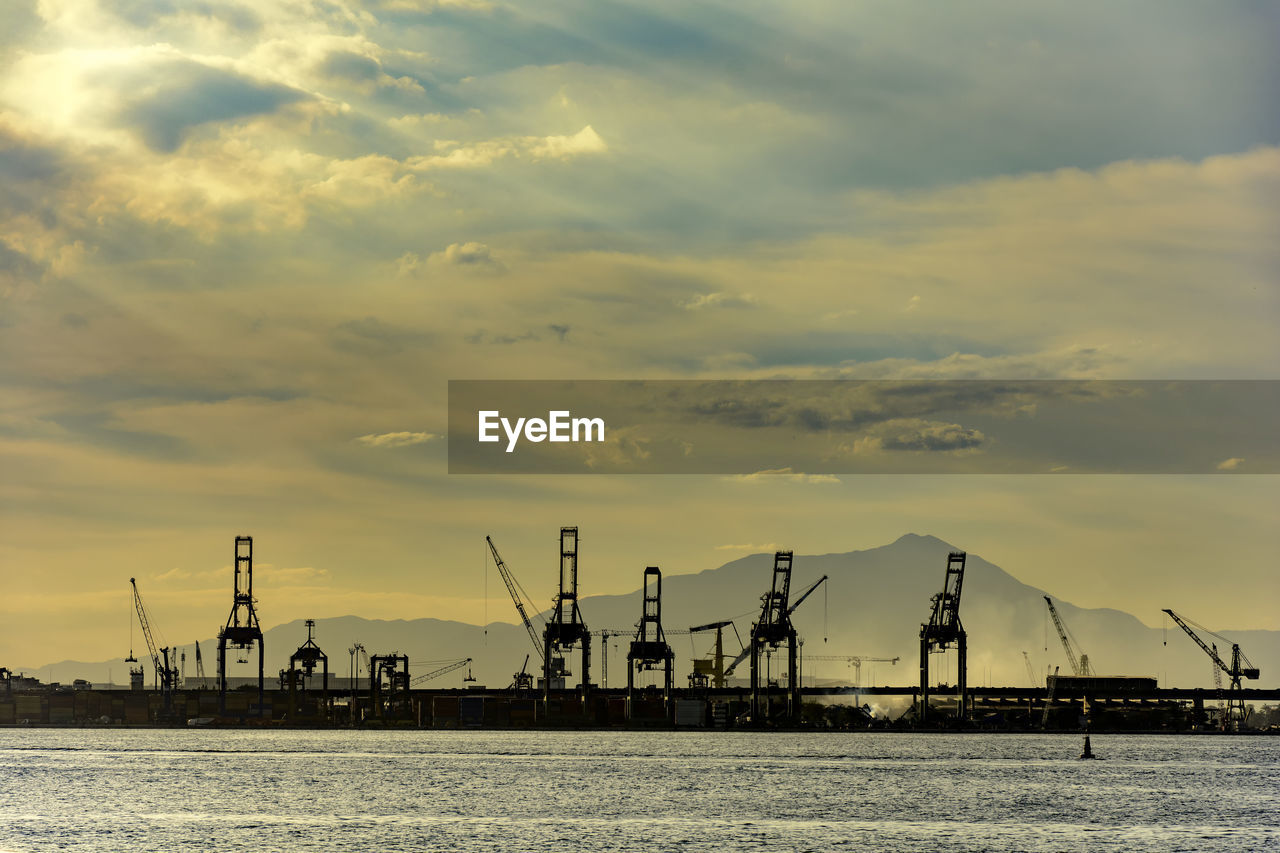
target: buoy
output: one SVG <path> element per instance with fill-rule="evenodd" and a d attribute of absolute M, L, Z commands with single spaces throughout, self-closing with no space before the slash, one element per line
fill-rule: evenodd
<path fill-rule="evenodd" d="M 1083 751 L 1079 758 L 1082 759 L 1095 759 L 1091 749 L 1090 738 L 1087 734 L 1084 738 Z"/>

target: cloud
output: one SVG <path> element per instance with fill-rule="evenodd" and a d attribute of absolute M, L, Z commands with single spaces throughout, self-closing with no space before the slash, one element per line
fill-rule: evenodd
<path fill-rule="evenodd" d="M 166 153 L 175 151 L 196 127 L 215 125 L 249 117 L 272 113 L 287 105 L 310 98 L 308 94 L 287 86 L 254 78 L 229 69 L 212 67 L 186 58 L 165 58 L 117 75 L 116 94 L 121 100 L 116 112 L 121 121 L 136 128 L 151 149 Z"/>
<path fill-rule="evenodd" d="M 891 451 L 914 451 L 947 452 L 979 449 L 986 441 L 986 436 L 979 430 L 964 427 L 958 424 L 915 419 L 911 420 L 894 420 L 881 425 L 879 437 L 883 449 Z"/>
<path fill-rule="evenodd" d="M 505 265 L 493 255 L 489 247 L 479 242 L 452 243 L 444 250 L 430 255 L 427 261 L 475 271 L 496 273 L 506 270 Z"/>
<path fill-rule="evenodd" d="M 1239 457 L 1230 457 L 1220 462 L 1216 465 L 1216 469 L 1220 471 L 1229 471 L 1236 470 L 1246 459 Z"/>
<path fill-rule="evenodd" d="M 715 308 L 751 308 L 756 306 L 756 299 L 749 294 L 735 294 L 720 292 L 701 294 L 683 303 L 684 308 L 691 311 Z"/>
<path fill-rule="evenodd" d="M 775 552 L 779 550 L 779 546 L 775 543 L 765 543 L 761 544 L 728 544 L 715 546 L 714 550 L 719 551 L 746 551 L 754 553 L 762 553 Z"/>
<path fill-rule="evenodd" d="M 397 448 L 422 444 L 439 438 L 439 435 L 426 432 L 416 432 L 403 431 L 379 434 L 368 434 L 357 437 L 356 441 L 369 447 L 384 448 Z"/>
<path fill-rule="evenodd" d="M 330 336 L 334 347 L 345 352 L 371 357 L 385 357 L 402 353 L 407 347 L 427 345 L 433 336 L 420 331 L 388 323 L 376 317 L 370 316 L 343 322 L 335 326 Z"/>
<path fill-rule="evenodd" d="M 606 143 L 591 126 L 587 125 L 571 136 L 549 136 L 541 138 L 525 138 L 524 144 L 529 155 L 536 159 L 565 159 L 586 154 L 599 154 L 608 150 Z"/>
<path fill-rule="evenodd" d="M 604 140 L 588 125 L 572 136 L 509 136 L 468 143 L 463 143 L 456 140 L 436 140 L 436 154 L 410 157 L 405 164 L 407 168 L 417 171 L 427 171 L 439 169 L 473 169 L 487 166 L 506 158 L 541 160 L 568 160 L 580 156 L 604 153 L 608 150 Z"/>
<path fill-rule="evenodd" d="M 842 481 L 837 477 L 829 474 L 809 474 L 794 471 L 789 467 L 777 469 L 767 469 L 743 475 L 732 475 L 722 479 L 734 482 L 787 482 L 811 484 L 837 484 Z"/>

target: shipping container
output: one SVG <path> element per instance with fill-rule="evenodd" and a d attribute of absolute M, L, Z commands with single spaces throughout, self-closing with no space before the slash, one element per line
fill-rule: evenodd
<path fill-rule="evenodd" d="M 707 704 L 704 700 L 678 699 L 675 704 L 675 726 L 705 727 L 707 720 Z"/>
<path fill-rule="evenodd" d="M 41 696 L 35 695 L 20 695 L 15 698 L 15 716 L 18 721 L 26 719 L 32 722 L 42 722 L 47 721 L 46 705 Z"/>
<path fill-rule="evenodd" d="M 432 726 L 438 728 L 455 728 L 459 725 L 460 705 L 458 697 L 438 696 L 432 699 Z"/>
<path fill-rule="evenodd" d="M 483 722 L 485 727 L 507 727 L 510 723 L 510 712 L 511 704 L 509 700 L 489 698 L 485 701 L 483 713 Z"/>
<path fill-rule="evenodd" d="M 481 696 L 462 696 L 460 702 L 460 711 L 459 718 L 462 726 L 471 728 L 479 727 L 483 724 L 485 699 Z"/>

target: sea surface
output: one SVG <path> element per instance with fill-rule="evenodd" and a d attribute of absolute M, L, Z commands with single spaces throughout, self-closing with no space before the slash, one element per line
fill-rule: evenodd
<path fill-rule="evenodd" d="M 532 851 L 971 851 L 1178 851 L 1280 851 L 1280 737 L 1094 736 L 1093 749 L 1104 761 L 1079 761 L 1079 735 L 964 735 L 872 733 L 364 731 L 13 729 L 0 730 L 0 851 Z"/>

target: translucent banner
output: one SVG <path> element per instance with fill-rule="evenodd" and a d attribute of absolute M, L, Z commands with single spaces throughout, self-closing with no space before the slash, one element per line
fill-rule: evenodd
<path fill-rule="evenodd" d="M 749 474 L 780 472 L 817 474 L 1062 473 L 1280 473 L 1277 433 L 1280 411 L 1280 380 L 1169 381 L 1031 380 L 854 381 L 850 380 L 687 381 L 454 380 L 449 383 L 448 471 L 454 474 Z"/>

